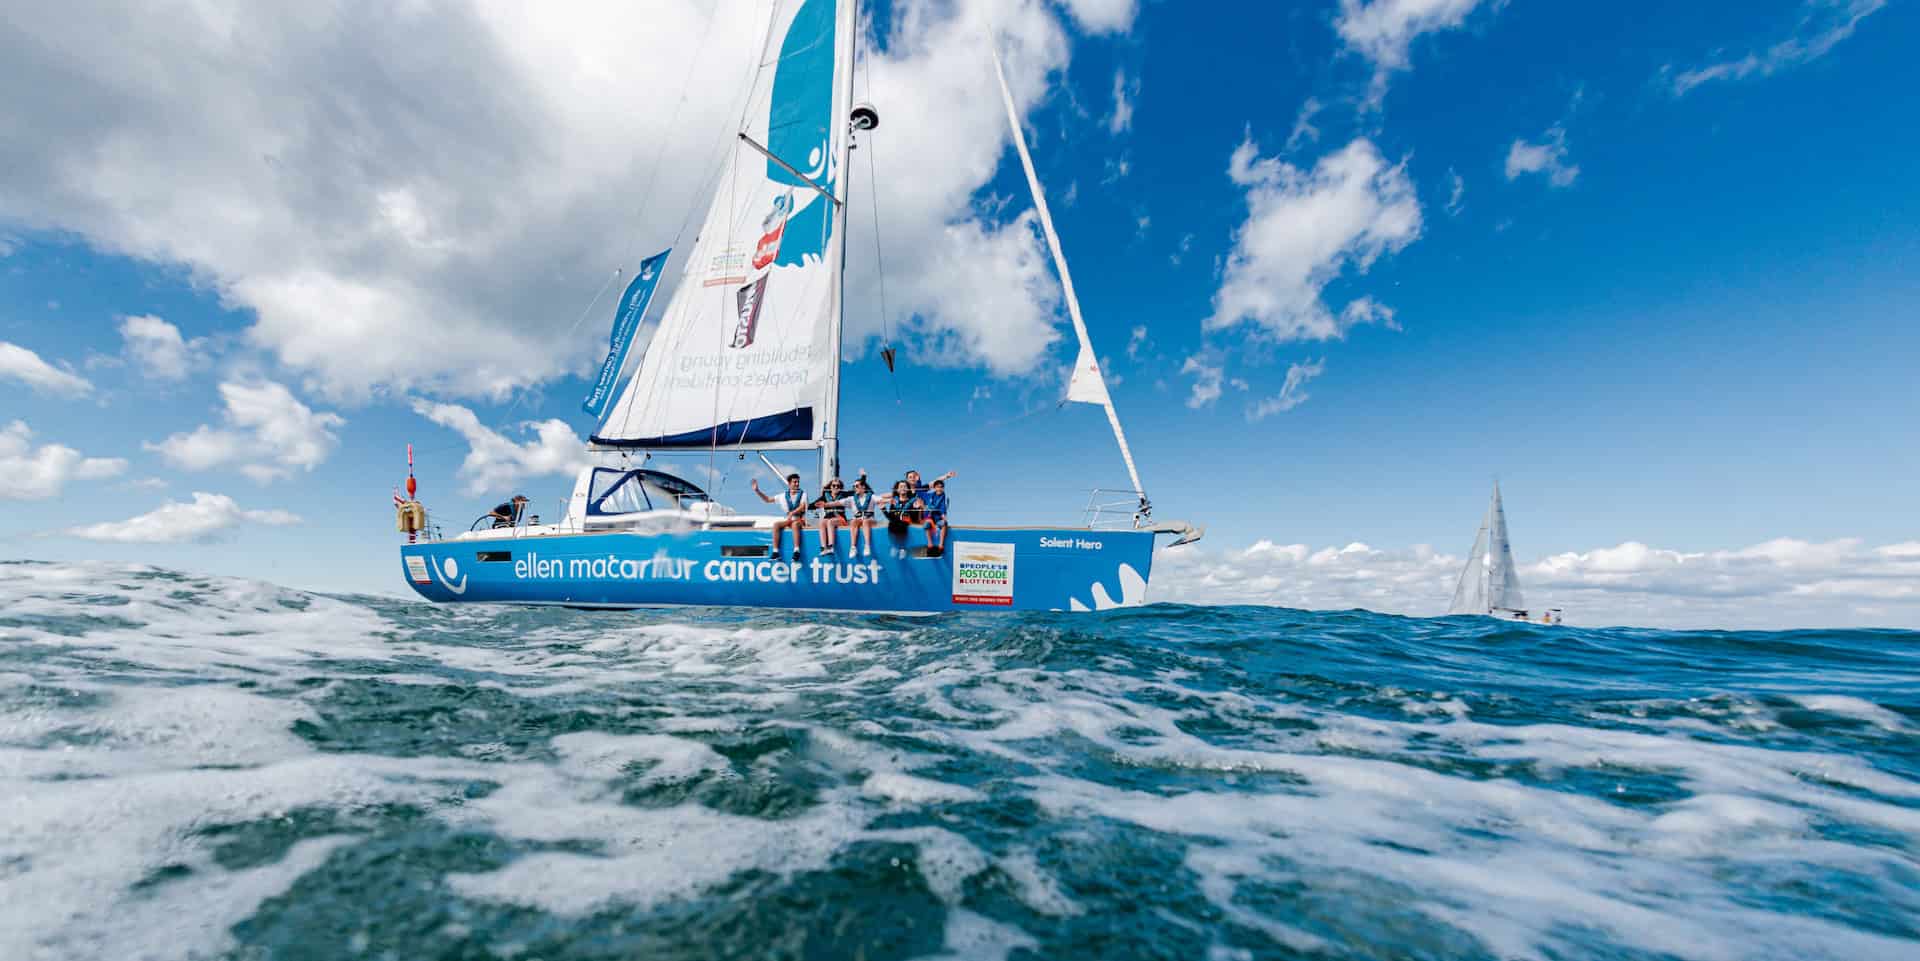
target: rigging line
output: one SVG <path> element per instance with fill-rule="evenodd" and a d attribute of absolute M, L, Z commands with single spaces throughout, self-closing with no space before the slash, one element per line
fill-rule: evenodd
<path fill-rule="evenodd" d="M 609 280 L 596 295 L 569 330 L 564 340 L 569 340 L 592 311 L 613 281 L 623 275 L 625 265 L 632 263 L 641 241 L 641 232 L 668 145 L 676 139 L 673 135 L 686 105 L 692 80 L 708 48 L 708 40 L 716 17 L 714 7 L 710 6 L 696 47 L 689 61 L 674 109 L 651 163 L 646 185 L 641 192 L 640 204 L 632 222 L 632 233 L 624 255 Z M 678 245 L 679 233 L 675 234 L 674 246 Z"/>
<path fill-rule="evenodd" d="M 1061 406 L 1049 406 L 1044 404 L 1010 417 L 985 422 L 974 428 L 957 433 L 944 435 L 943 441 L 948 442 L 1019 422 L 1041 414 L 1056 412 L 1060 410 Z"/>
<path fill-rule="evenodd" d="M 656 152 L 646 186 L 642 191 L 640 207 L 634 220 L 635 232 L 622 263 L 630 263 L 636 254 L 640 238 L 638 227 L 643 222 L 669 143 L 674 142 L 678 119 L 686 105 L 692 79 L 707 49 L 707 44 L 716 16 L 717 5 L 710 5 L 702 31 L 684 77 L 679 97 Z"/>
<path fill-rule="evenodd" d="M 889 315 L 887 302 L 884 261 L 883 257 L 877 196 L 877 176 L 874 155 L 874 138 L 870 136 L 866 145 L 869 173 L 870 212 L 873 226 L 874 247 L 880 307 L 883 347 L 890 352 L 892 347 L 888 330 Z M 903 403 L 897 377 L 893 368 L 893 363 L 888 360 L 889 382 L 893 389 L 897 407 Z"/>
<path fill-rule="evenodd" d="M 709 151 L 707 169 L 712 171 L 700 190 L 688 195 L 682 222 L 674 237 L 674 249 L 679 248 L 695 213 L 702 209 L 701 198 L 707 199 L 706 208 L 710 209 L 718 191 L 720 178 L 732 169 L 733 164 L 725 160 L 726 150 L 739 131 L 743 130 L 754 99 L 758 76 L 774 33 L 778 0 L 769 0 L 766 13 L 767 27 L 759 56 L 749 58 L 742 84 L 738 120 L 732 124 L 722 124 Z M 620 435 L 629 434 L 632 418 L 643 402 L 650 406 L 655 394 L 650 389 L 648 398 L 634 398 L 634 403 L 622 405 Z M 695 264 L 691 256 L 697 252 L 699 238 L 696 234 L 694 248 L 682 273 L 680 285 L 687 283 Z M 677 286 L 667 308 L 669 315 L 679 298 L 679 290 Z"/>

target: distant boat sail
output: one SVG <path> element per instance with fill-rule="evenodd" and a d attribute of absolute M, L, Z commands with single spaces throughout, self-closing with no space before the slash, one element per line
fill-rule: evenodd
<path fill-rule="evenodd" d="M 1496 481 L 1488 508 L 1448 609 L 1449 615 L 1482 615 L 1508 620 L 1553 624 L 1561 623 L 1561 612 L 1558 608 L 1544 610 L 1537 616 L 1531 615 L 1526 608 L 1509 541 L 1507 525 L 1499 487 Z"/>
<path fill-rule="evenodd" d="M 794 489 L 779 496 L 781 515 L 741 515 L 683 478 L 649 466 L 653 456 L 692 453 L 747 455 L 779 451 L 817 451 L 820 483 L 839 478 L 841 350 L 849 151 L 858 135 L 878 128 L 877 111 L 852 101 L 856 0 L 773 0 L 766 58 L 749 89 L 746 109 L 720 169 L 704 221 L 640 362 L 622 386 L 618 376 L 666 255 L 649 259 L 623 301 L 606 362 L 584 409 L 600 417 L 587 449 L 622 465 L 584 467 L 557 524 L 524 515 L 524 498 L 508 503 L 456 536 L 440 538 L 415 500 L 399 504 L 403 570 L 412 589 L 431 600 L 623 608 L 675 604 L 917 612 L 981 609 L 1096 610 L 1143 603 L 1158 534 L 1174 535 L 1173 546 L 1200 539 L 1199 526 L 1156 521 L 1098 364 L 1005 78 L 999 77 L 1010 126 L 1064 290 L 1078 350 L 1065 400 L 1103 406 L 1133 486 L 1122 502 L 1089 502 L 1089 518 L 1078 527 L 953 527 L 936 547 L 929 517 L 938 502 L 910 495 L 909 522 L 892 517 L 857 555 L 850 530 L 833 546 L 811 519 L 819 550 L 774 551 L 791 517 L 815 512 L 875 520 L 877 503 L 856 498 L 832 501 Z"/>

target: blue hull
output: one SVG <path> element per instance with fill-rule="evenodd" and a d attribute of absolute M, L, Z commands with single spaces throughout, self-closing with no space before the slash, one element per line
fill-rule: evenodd
<path fill-rule="evenodd" d="M 977 529 L 951 528 L 943 556 L 924 556 L 924 536 L 915 530 L 903 544 L 876 530 L 872 557 L 824 554 L 815 550 L 816 534 L 809 531 L 802 562 L 765 556 L 770 536 L 762 530 L 708 530 L 679 533 L 625 533 L 563 534 L 408 545 L 401 549 L 403 576 L 420 595 L 431 601 L 618 607 L 690 605 L 928 613 L 967 610 L 1093 610 L 1143 603 L 1155 538 L 1151 532 L 1056 529 Z M 842 532 L 842 552 L 851 538 Z"/>

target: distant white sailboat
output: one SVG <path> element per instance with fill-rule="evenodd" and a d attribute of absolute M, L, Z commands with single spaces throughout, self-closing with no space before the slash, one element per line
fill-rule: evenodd
<path fill-rule="evenodd" d="M 1496 481 L 1487 512 L 1480 527 L 1471 553 L 1459 580 L 1448 611 L 1450 615 L 1479 615 L 1514 621 L 1560 625 L 1563 613 L 1557 608 L 1545 609 L 1535 616 L 1526 607 L 1512 554 L 1500 491 Z"/>

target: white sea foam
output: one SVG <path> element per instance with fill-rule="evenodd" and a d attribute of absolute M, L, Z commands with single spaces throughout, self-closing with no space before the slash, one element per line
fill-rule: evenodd
<path fill-rule="evenodd" d="M 1034 852 L 1025 848 L 1017 848 L 994 862 L 995 866 L 1010 878 L 1016 886 L 1018 895 L 1027 906 L 1039 914 L 1057 917 L 1074 917 L 1084 913 L 1084 908 L 1066 893 L 1055 878 L 1041 866 Z"/>
<path fill-rule="evenodd" d="M 951 911 L 946 918 L 944 952 L 930 957 L 939 961 L 1002 961 L 1018 949 L 1035 950 L 1040 946 L 1031 936 L 1015 927 L 987 918 L 974 912 L 962 909 Z"/>
<path fill-rule="evenodd" d="M 569 776 L 581 779 L 612 779 L 635 767 L 646 767 L 643 783 L 657 783 L 683 780 L 711 772 L 728 772 L 728 761 L 706 744 L 667 735 L 611 735 L 598 732 L 578 732 L 554 738 L 551 743 L 561 756 L 561 770 Z"/>
<path fill-rule="evenodd" d="M 1141 674 L 1144 658 L 1115 654 L 1098 668 L 1004 667 L 1006 657 L 972 644 L 927 647 L 925 627 L 890 632 L 823 622 L 770 627 L 637 622 L 589 615 L 526 629 L 482 608 L 407 612 L 221 578 L 185 578 L 120 565 L 0 565 L 0 604 L 21 624 L 0 635 L 50 653 L 0 681 L 0 958 L 197 957 L 232 949 L 231 926 L 356 840 L 353 818 L 259 866 L 232 872 L 217 865 L 205 827 L 280 818 L 308 807 L 346 813 L 405 803 L 446 824 L 554 850 L 517 853 L 501 868 L 446 877 L 459 895 L 576 917 L 619 904 L 640 911 L 708 892 L 751 870 L 780 880 L 827 867 L 862 841 L 911 845 L 920 878 L 945 909 L 945 956 L 993 958 L 1044 947 L 1020 926 L 980 915 L 968 894 L 990 878 L 1040 918 L 1081 919 L 1105 907 L 1072 879 L 1090 869 L 1068 855 L 1044 868 L 1031 840 L 973 831 L 958 805 L 1033 802 L 1049 822 L 1047 836 L 1097 859 L 1118 831 L 1146 833 L 1175 852 L 1209 909 L 1195 914 L 1149 904 L 1167 924 L 1214 936 L 1225 926 L 1303 954 L 1340 946 L 1298 912 L 1268 907 L 1252 893 L 1289 886 L 1340 893 L 1345 911 L 1403 922 L 1408 911 L 1472 937 L 1491 955 L 1531 959 L 1584 953 L 1570 931 L 1648 953 L 1693 959 L 1910 957 L 1913 942 L 1822 917 L 1763 909 L 1731 879 L 1841 870 L 1861 896 L 1897 906 L 1920 903 L 1903 887 L 1920 834 L 1920 785 L 1856 756 L 1735 743 L 1742 732 L 1777 731 L 1771 708 L 1752 698 L 1643 702 L 1580 724 L 1492 724 L 1460 693 L 1374 688 L 1363 713 L 1246 691 L 1210 690 L 1184 668 Z M 457 757 L 401 758 L 316 751 L 293 730 L 325 710 L 354 685 L 461 684 L 527 700 L 589 698 L 579 715 L 621 730 L 561 732 L 533 751 L 508 736 L 450 744 Z M 816 785 L 800 809 L 774 819 L 723 812 L 696 802 L 649 808 L 622 801 L 633 786 L 780 775 L 783 764 L 802 766 Z M 1910 732 L 1904 716 L 1859 697 L 1799 697 L 1801 708 L 1862 722 L 1875 740 Z M 712 743 L 789 733 L 789 749 L 737 767 Z M 1618 803 L 1590 786 L 1607 778 L 1662 785 L 1675 799 Z M 1150 791 L 1100 782 L 1087 760 L 1179 785 Z M 964 785 L 928 771 L 955 761 L 1004 769 Z M 1851 844 L 1839 838 L 1864 829 L 1881 841 Z M 190 873 L 140 886 L 171 865 Z"/>
<path fill-rule="evenodd" d="M 1842 695 L 1816 695 L 1796 697 L 1796 701 L 1809 710 L 1832 714 L 1866 722 L 1874 726 L 1888 731 L 1899 732 L 1907 729 L 1908 725 L 1905 718 L 1895 712 L 1860 698 Z"/>
<path fill-rule="evenodd" d="M 946 802 L 972 802 L 984 800 L 985 796 L 981 792 L 962 786 L 890 772 L 882 772 L 869 776 L 862 787 L 868 795 L 913 804 L 924 804 Z"/>

